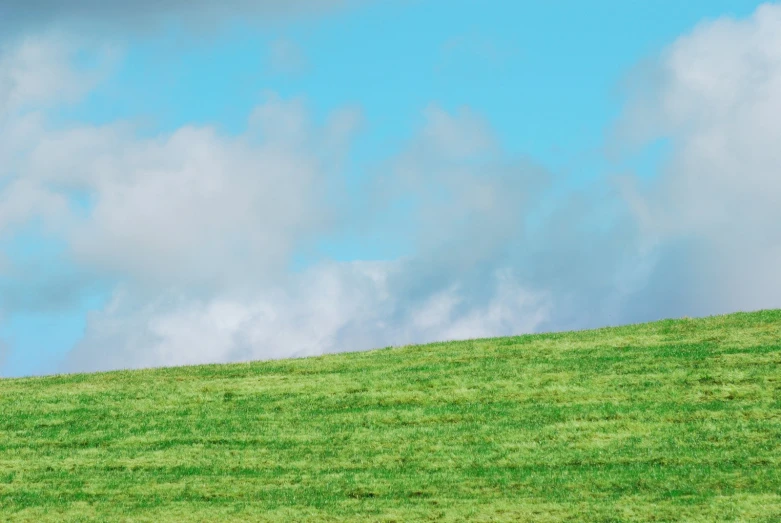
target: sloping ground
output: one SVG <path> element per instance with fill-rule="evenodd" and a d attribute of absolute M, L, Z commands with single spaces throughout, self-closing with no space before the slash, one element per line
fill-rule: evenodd
<path fill-rule="evenodd" d="M 781 521 L 781 310 L 690 320 L 672 320 L 620 328 L 449 343 L 275 362 L 190 367 L 0 381 L 0 521 L 420 521 Z"/>

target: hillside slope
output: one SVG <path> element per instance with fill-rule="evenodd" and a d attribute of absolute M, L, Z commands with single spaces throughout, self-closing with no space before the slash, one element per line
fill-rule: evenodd
<path fill-rule="evenodd" d="M 619 328 L 436 344 L 294 360 L 0 380 L 0 521 L 418 521 L 781 521 L 781 310 L 687 320 L 671 320 Z"/>

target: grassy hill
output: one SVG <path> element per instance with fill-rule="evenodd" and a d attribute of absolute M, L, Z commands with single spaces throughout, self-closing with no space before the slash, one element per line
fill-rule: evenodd
<path fill-rule="evenodd" d="M 0 521 L 205 521 L 762 521 L 781 522 L 781 311 L 774 310 L 690 320 L 673 320 L 616 328 L 447 343 L 293 360 L 0 380 Z"/>

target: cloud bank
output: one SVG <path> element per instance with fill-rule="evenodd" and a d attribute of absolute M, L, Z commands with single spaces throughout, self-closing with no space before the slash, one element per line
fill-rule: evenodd
<path fill-rule="evenodd" d="M 635 72 L 641 83 L 629 84 L 626 107 L 614 135 L 614 147 L 629 156 L 663 138 L 671 149 L 656 178 L 645 184 L 632 174 L 606 175 L 584 189 L 570 190 L 566 180 L 527 159 L 507 154 L 488 122 L 467 107 L 450 113 L 433 104 L 424 112 L 421 126 L 398 153 L 379 164 L 357 196 L 347 191 L 342 169 L 354 137 L 361 131 L 361 111 L 350 107 L 334 112 L 323 125 L 314 124 L 304 101 L 272 95 L 249 116 L 245 134 L 225 137 L 211 127 L 186 127 L 165 135 L 142 139 L 127 123 L 59 128 L 48 124 L 44 106 L 84 95 L 95 77 L 74 72 L 57 48 L 18 48 L 0 59 L 0 88 L 0 107 L 5 107 L 0 145 L 0 238 L 12 238 L 36 223 L 38 234 L 63 246 L 59 255 L 72 272 L 36 283 L 39 296 L 54 292 L 63 280 L 75 282 L 59 301 L 78 300 L 81 274 L 111 283 L 109 304 L 89 317 L 85 337 L 62 364 L 62 370 L 77 371 L 300 356 L 401 344 L 578 328 L 781 306 L 781 204 L 781 156 L 776 150 L 781 131 L 781 6 L 763 6 L 746 20 L 724 19 L 702 24 Z M 299 272 L 288 269 L 296 255 L 344 232 L 354 223 L 366 238 L 400 239 L 411 247 L 411 254 L 395 260 L 339 262 L 323 260 Z M 7 276 L 21 269 L 8 259 L 0 268 Z M 18 87 L 27 81 L 47 87 L 36 91 Z M 40 84 L 31 80 L 41 74 L 58 76 Z M 5 312 L 19 306 L 6 299 Z"/>

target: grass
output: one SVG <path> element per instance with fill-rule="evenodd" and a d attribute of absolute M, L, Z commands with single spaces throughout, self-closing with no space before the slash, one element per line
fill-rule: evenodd
<path fill-rule="evenodd" d="M 0 521 L 53 521 L 202 522 L 225 521 L 736 521 L 781 522 L 781 310 L 692 319 L 672 320 L 617 328 L 446 343 L 293 360 L 0 380 Z"/>

